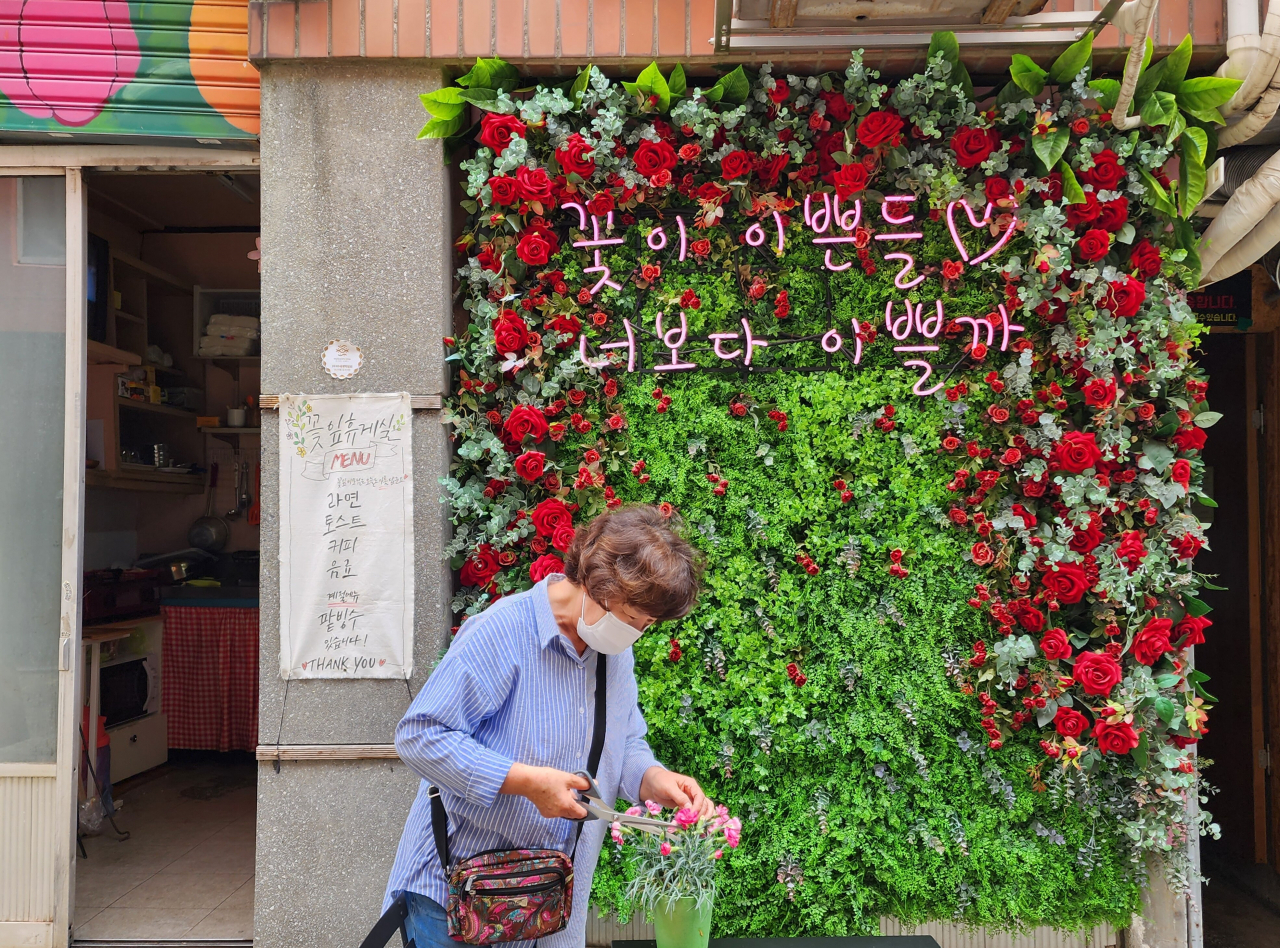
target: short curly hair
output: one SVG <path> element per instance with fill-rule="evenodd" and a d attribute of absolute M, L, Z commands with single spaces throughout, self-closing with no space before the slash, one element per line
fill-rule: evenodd
<path fill-rule="evenodd" d="M 621 601 L 659 622 L 679 618 L 695 607 L 701 588 L 703 562 L 699 553 L 672 528 L 671 524 L 655 506 L 631 505 L 603 513 L 577 531 L 565 557 L 564 573 L 570 581 L 585 588 L 592 599 L 601 604 Z"/>

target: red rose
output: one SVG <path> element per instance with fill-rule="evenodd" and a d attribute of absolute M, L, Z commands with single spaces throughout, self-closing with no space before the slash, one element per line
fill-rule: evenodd
<path fill-rule="evenodd" d="M 1061 707 L 1055 713 L 1054 724 L 1058 734 L 1064 737 L 1077 738 L 1088 729 L 1088 721 L 1083 714 L 1073 709 Z"/>
<path fill-rule="evenodd" d="M 826 116 L 835 123 L 846 123 L 852 115 L 850 105 L 843 92 L 833 90 L 819 93 L 819 97 L 826 103 Z"/>
<path fill-rule="evenodd" d="M 1102 459 L 1102 454 L 1097 445 L 1094 432 L 1066 432 L 1061 441 L 1055 444 L 1050 452 L 1049 463 L 1050 470 L 1064 471 L 1073 474 L 1080 474 L 1091 468 L 1095 468 Z"/>
<path fill-rule="evenodd" d="M 493 176 L 488 181 L 491 191 L 493 203 L 502 206 L 514 204 L 519 198 L 519 189 L 515 179 L 505 176 Z"/>
<path fill-rule="evenodd" d="M 542 412 L 530 405 L 522 404 L 513 408 L 503 425 L 503 439 L 511 445 L 519 446 L 526 436 L 531 436 L 535 443 L 540 442 L 548 430 L 548 424 Z"/>
<path fill-rule="evenodd" d="M 1001 200 L 1009 198 L 1011 194 L 1011 186 L 1008 180 L 1002 177 L 988 177 L 984 183 L 984 194 L 989 203 L 997 203 Z"/>
<path fill-rule="evenodd" d="M 556 530 L 562 525 L 572 526 L 572 516 L 566 505 L 557 498 L 546 498 L 538 504 L 531 514 L 532 521 L 539 536 L 548 537 L 554 536 Z"/>
<path fill-rule="evenodd" d="M 724 156 L 720 161 L 721 175 L 728 182 L 750 173 L 753 165 L 752 157 L 748 152 L 741 150 L 736 150 Z"/>
<path fill-rule="evenodd" d="M 971 556 L 975 565 L 980 566 L 986 566 L 990 564 L 994 561 L 994 553 L 987 543 L 981 541 L 974 544 L 971 548 Z"/>
<path fill-rule="evenodd" d="M 730 192 L 720 185 L 714 182 L 708 181 L 701 185 L 694 194 L 701 201 L 712 203 L 716 205 L 722 203 L 726 199 Z"/>
<path fill-rule="evenodd" d="M 546 321 L 546 326 L 559 334 L 566 334 L 570 337 L 568 341 L 557 344 L 557 348 L 563 348 L 573 341 L 581 330 L 581 323 L 576 316 L 569 314 L 559 314 Z"/>
<path fill-rule="evenodd" d="M 1107 231 L 1095 228 L 1087 231 L 1078 240 L 1075 248 L 1077 256 L 1083 261 L 1090 262 L 1099 260 L 1106 256 L 1110 248 L 1110 236 Z"/>
<path fill-rule="evenodd" d="M 775 187 L 782 172 L 790 161 L 790 155 L 786 152 L 762 160 L 757 165 L 755 173 L 766 189 Z"/>
<path fill-rule="evenodd" d="M 1186 429 L 1179 431 L 1168 440 L 1180 450 L 1185 452 L 1202 450 L 1206 441 L 1206 435 L 1205 430 L 1194 425 Z"/>
<path fill-rule="evenodd" d="M 840 133 L 833 133 L 815 138 L 813 153 L 816 153 L 819 173 L 826 174 L 836 169 L 837 164 L 832 155 L 844 149 L 844 135 Z"/>
<path fill-rule="evenodd" d="M 611 191 L 605 189 L 596 193 L 587 204 L 587 209 L 589 213 L 599 216 L 603 216 L 607 214 L 615 208 L 615 200 Z"/>
<path fill-rule="evenodd" d="M 1104 652 L 1085 652 L 1078 656 L 1074 665 L 1073 678 L 1086 694 L 1096 696 L 1108 696 L 1111 691 L 1123 678 L 1123 673 L 1120 665 L 1114 657 Z"/>
<path fill-rule="evenodd" d="M 1094 723 L 1093 733 L 1102 751 L 1118 754 L 1126 754 L 1138 746 L 1139 738 L 1132 725 L 1126 722 L 1115 724 L 1109 724 L 1105 719 L 1099 719 Z"/>
<path fill-rule="evenodd" d="M 1114 316 L 1127 318 L 1136 315 L 1146 297 L 1145 283 L 1126 275 L 1121 282 L 1112 282 L 1107 295 L 1104 299 L 1102 305 L 1111 310 Z"/>
<path fill-rule="evenodd" d="M 1145 278 L 1150 278 L 1159 274 L 1162 266 L 1162 260 L 1159 250 L 1145 238 L 1136 243 L 1131 252 L 1129 261 L 1131 268 L 1138 271 L 1139 275 Z"/>
<path fill-rule="evenodd" d="M 1185 459 L 1178 459 L 1171 464 L 1170 477 L 1172 481 L 1181 485 L 1185 488 L 1189 487 L 1189 483 L 1191 474 L 1191 467 L 1190 462 Z"/>
<path fill-rule="evenodd" d="M 516 176 L 521 198 L 527 201 L 535 201 L 545 203 L 551 203 L 553 199 L 551 183 L 544 168 L 530 168 L 526 166 L 522 166 L 517 169 Z"/>
<path fill-rule="evenodd" d="M 1063 188 L 1062 175 L 1058 172 L 1052 172 L 1040 180 L 1045 186 L 1045 190 L 1042 192 L 1046 201 L 1057 201 L 1062 198 Z"/>
<path fill-rule="evenodd" d="M 536 583 L 550 575 L 563 573 L 564 563 L 561 558 L 553 554 L 548 553 L 539 557 L 530 564 L 529 569 L 530 579 Z"/>
<path fill-rule="evenodd" d="M 958 165 L 966 169 L 975 167 L 987 159 L 1000 143 L 1000 135 L 994 129 L 982 129 L 965 126 L 957 129 L 949 143 L 956 156 Z"/>
<path fill-rule="evenodd" d="M 1116 385 L 1114 379 L 1103 379 L 1094 377 L 1085 384 L 1082 389 L 1087 405 L 1098 407 L 1109 407 L 1114 400 L 1116 395 Z"/>
<path fill-rule="evenodd" d="M 710 241 L 706 239 L 699 239 L 692 242 L 689 249 L 696 256 L 707 256 L 711 251 Z"/>
<path fill-rule="evenodd" d="M 551 536 L 551 543 L 554 548 L 561 551 L 567 551 L 574 538 L 575 530 L 571 523 L 565 522 L 557 525 Z"/>
<path fill-rule="evenodd" d="M 1128 220 L 1128 199 L 1122 196 L 1101 205 L 1098 222 L 1103 229 L 1113 233 L 1120 231 Z"/>
<path fill-rule="evenodd" d="M 677 164 L 677 155 L 671 144 L 665 140 L 653 141 L 643 138 L 638 144 L 633 155 L 633 161 L 638 172 L 648 179 L 662 170 L 673 170 Z"/>
<path fill-rule="evenodd" d="M 869 113 L 858 122 L 855 136 L 864 147 L 871 149 L 887 142 L 896 145 L 904 124 L 903 119 L 895 113 L 886 111 L 875 111 Z"/>
<path fill-rule="evenodd" d="M 1184 648 L 1205 642 L 1204 630 L 1213 623 L 1205 617 L 1197 617 L 1185 616 L 1174 628 L 1171 637 L 1177 640 L 1177 648 Z"/>
<path fill-rule="evenodd" d="M 1180 559 L 1185 559 L 1189 560 L 1195 557 L 1203 546 L 1203 541 L 1196 537 L 1190 533 L 1185 533 L 1173 545 L 1175 553 Z"/>
<path fill-rule="evenodd" d="M 1016 609 L 1016 618 L 1020 625 L 1029 632 L 1036 633 L 1043 629 L 1045 623 L 1044 614 L 1024 602 Z"/>
<path fill-rule="evenodd" d="M 517 116 L 486 112 L 482 118 L 478 141 L 484 146 L 493 150 L 497 155 L 501 155 L 514 137 L 524 137 L 527 131 L 526 126 Z"/>
<path fill-rule="evenodd" d="M 962 274 L 964 267 L 960 261 L 943 260 L 941 266 L 942 276 L 947 280 L 955 280 Z M 974 352 L 975 358 L 981 358 L 982 356 L 975 347 Z M 977 343 L 976 346 L 984 346 L 984 343 Z"/>
<path fill-rule="evenodd" d="M 1064 209 L 1068 225 L 1073 229 L 1084 223 L 1094 222 L 1099 217 L 1101 209 L 1095 193 L 1087 191 L 1084 202 L 1067 204 Z"/>
<path fill-rule="evenodd" d="M 1171 650 L 1169 638 L 1173 622 L 1167 618 L 1154 618 L 1149 620 L 1135 637 L 1132 646 L 1132 653 L 1137 661 L 1148 666 L 1154 665 L 1162 655 Z"/>
<path fill-rule="evenodd" d="M 525 324 L 514 311 L 508 310 L 503 312 L 494 325 L 495 346 L 500 354 L 519 354 L 530 342 L 529 333 Z"/>
<path fill-rule="evenodd" d="M 1124 178 L 1126 173 L 1124 167 L 1120 165 L 1116 154 L 1109 149 L 1105 149 L 1093 156 L 1094 167 L 1088 171 L 1084 171 L 1079 174 L 1086 183 L 1092 184 L 1097 190 L 1116 190 L 1118 185 Z"/>
<path fill-rule="evenodd" d="M 1061 628 L 1056 627 L 1048 630 L 1042 638 L 1040 644 L 1041 649 L 1047 660 L 1058 660 L 1071 657 L 1072 649 L 1065 631 Z"/>
<path fill-rule="evenodd" d="M 594 160 L 587 155 L 593 151 L 593 147 L 580 134 L 575 132 L 569 136 L 564 145 L 554 153 L 561 168 L 566 174 L 573 173 L 585 179 L 589 177 L 595 170 Z"/>
<path fill-rule="evenodd" d="M 526 264 L 532 266 L 541 266 L 546 264 L 557 248 L 552 243 L 545 234 L 540 231 L 529 229 L 524 232 L 519 241 L 516 250 L 517 256 Z"/>
<path fill-rule="evenodd" d="M 1103 539 L 1103 534 L 1099 527 L 1092 523 L 1087 528 L 1081 529 L 1076 527 L 1074 536 L 1068 545 L 1072 551 L 1082 554 L 1090 553 L 1100 545 Z"/>
<path fill-rule="evenodd" d="M 1141 561 L 1147 554 L 1142 533 L 1137 530 L 1130 530 L 1123 533 L 1121 541 L 1117 548 L 1117 556 L 1126 566 L 1131 574 L 1141 565 Z"/>
<path fill-rule="evenodd" d="M 841 166 L 827 178 L 836 189 L 836 193 L 841 200 L 845 200 L 866 188 L 869 178 L 869 174 L 866 168 L 859 162 L 851 162 Z"/>
<path fill-rule="evenodd" d="M 1045 588 L 1060 604 L 1072 604 L 1080 602 L 1091 584 L 1082 566 L 1078 563 L 1058 563 L 1055 569 L 1050 569 L 1043 575 L 1042 582 Z"/>
<path fill-rule="evenodd" d="M 460 582 L 465 586 L 488 586 L 500 569 L 498 555 L 489 544 L 481 544 L 472 554 L 463 565 L 460 572 Z"/>
<path fill-rule="evenodd" d="M 531 482 L 535 481 L 543 475 L 546 457 L 544 453 L 539 451 L 527 451 L 515 459 L 514 466 L 517 474 L 525 480 Z"/>

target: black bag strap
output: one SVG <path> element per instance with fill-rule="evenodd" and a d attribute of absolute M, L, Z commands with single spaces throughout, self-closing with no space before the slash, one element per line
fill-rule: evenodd
<path fill-rule="evenodd" d="M 413 941 L 408 937 L 405 925 L 408 914 L 407 897 L 402 893 L 379 919 L 361 944 L 360 948 L 384 948 L 396 931 L 400 931 L 403 944 L 408 948 L 413 948 Z"/>
<path fill-rule="evenodd" d="M 589 753 L 587 771 L 595 778 L 605 743 L 607 716 L 607 695 L 606 691 L 607 671 L 607 656 L 602 653 L 597 653 L 594 722 L 591 747 Z M 433 834 L 441 865 L 447 875 L 451 864 L 449 847 L 447 814 L 438 788 L 432 784 L 429 789 L 431 804 Z M 570 856 L 574 853 L 585 821 L 579 819 Z"/>

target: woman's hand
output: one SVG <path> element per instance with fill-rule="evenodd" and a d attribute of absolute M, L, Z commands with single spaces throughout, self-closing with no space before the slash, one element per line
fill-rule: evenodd
<path fill-rule="evenodd" d="M 581 819 L 587 815 L 585 808 L 576 802 L 575 790 L 586 791 L 590 785 L 586 779 L 571 773 L 548 767 L 537 767 L 514 762 L 500 789 L 500 793 L 524 796 L 535 805 L 543 817 L 550 818 Z"/>
<path fill-rule="evenodd" d="M 660 766 L 652 766 L 644 774 L 640 788 L 641 800 L 651 800 L 663 806 L 672 808 L 691 807 L 697 811 L 702 818 L 709 818 L 714 815 L 715 809 L 713 802 L 706 796 L 697 782 L 691 777 L 670 771 Z"/>

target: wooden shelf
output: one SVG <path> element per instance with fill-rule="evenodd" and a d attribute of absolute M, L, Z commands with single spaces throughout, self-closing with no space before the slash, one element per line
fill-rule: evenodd
<path fill-rule="evenodd" d="M 89 364 L 118 364 L 130 366 L 142 365 L 142 360 L 139 355 L 93 340 L 87 340 L 87 355 Z"/>
<path fill-rule="evenodd" d="M 90 469 L 85 472 L 85 486 L 137 491 L 182 494 L 199 494 L 204 492 L 203 478 L 197 474 L 167 474 L 152 470 L 127 470 L 107 471 L 99 469 Z"/>
<path fill-rule="evenodd" d="M 196 418 L 196 413 L 188 410 L 162 404 L 155 404 L 117 395 L 115 396 L 117 404 L 121 407 L 192 419 Z"/>
<path fill-rule="evenodd" d="M 144 277 L 152 281 L 190 295 L 193 291 L 192 285 L 183 281 L 161 269 L 123 252 L 113 250 L 111 256 L 115 262 L 135 271 Z"/>
<path fill-rule="evenodd" d="M 258 436 L 261 432 L 261 427 L 245 427 L 241 428 L 229 427 L 201 427 L 200 430 L 208 434 L 234 434 Z"/>
<path fill-rule="evenodd" d="M 115 310 L 114 314 L 116 318 L 120 318 L 140 325 L 145 325 L 145 320 L 141 317 L 136 316 L 120 310 Z"/>

